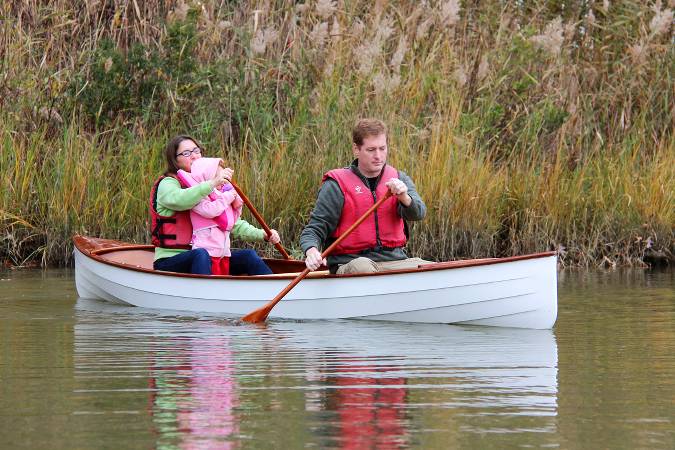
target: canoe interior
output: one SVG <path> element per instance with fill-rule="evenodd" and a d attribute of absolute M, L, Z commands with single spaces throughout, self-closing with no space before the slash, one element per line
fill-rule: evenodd
<path fill-rule="evenodd" d="M 204 275 L 181 274 L 157 271 L 153 270 L 154 246 L 130 243 L 113 240 L 76 235 L 73 239 L 76 248 L 87 256 L 104 263 L 139 271 L 178 276 L 195 277 L 204 277 Z M 416 269 L 398 270 L 369 274 L 330 275 L 324 266 L 318 271 L 310 273 L 308 277 L 340 277 L 371 276 L 432 270 L 437 270 L 493 264 L 519 260 L 553 256 L 556 252 L 543 252 L 527 255 L 503 258 L 491 258 L 449 261 L 420 266 Z M 265 258 L 266 262 L 273 272 L 272 277 L 287 277 L 292 278 L 304 269 L 305 265 L 303 261 Z"/>
<path fill-rule="evenodd" d="M 153 270 L 154 249 L 150 246 L 147 248 L 116 248 L 109 250 L 99 251 L 94 254 L 109 262 L 132 266 L 136 268 L 148 270 Z M 285 274 L 291 272 L 300 272 L 306 267 L 303 261 L 292 261 L 272 259 L 264 259 L 275 274 Z"/>
<path fill-rule="evenodd" d="M 95 238 L 83 236 L 75 236 L 74 239 L 75 246 L 83 253 L 95 259 L 114 264 L 145 271 L 153 271 L 154 247 L 150 245 L 128 243 L 114 240 Z M 304 270 L 305 266 L 303 261 L 277 259 L 263 259 L 270 267 L 274 274 L 282 274 L 295 273 Z"/>

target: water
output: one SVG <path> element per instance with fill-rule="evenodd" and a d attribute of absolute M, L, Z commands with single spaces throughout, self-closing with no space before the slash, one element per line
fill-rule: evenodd
<path fill-rule="evenodd" d="M 0 275 L 0 447 L 5 448 L 404 448 L 674 448 L 675 440 L 675 272 L 560 273 L 559 320 L 553 331 L 347 321 L 271 322 L 265 326 L 241 325 L 225 318 L 122 307 L 77 298 L 71 271 L 7 272 Z"/>

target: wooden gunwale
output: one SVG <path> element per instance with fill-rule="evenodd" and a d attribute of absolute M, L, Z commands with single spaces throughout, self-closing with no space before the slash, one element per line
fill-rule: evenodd
<path fill-rule="evenodd" d="M 247 275 L 236 276 L 228 275 L 209 275 L 187 274 L 151 270 L 131 264 L 112 261 L 101 256 L 115 251 L 138 250 L 152 251 L 154 247 L 150 245 L 127 243 L 112 240 L 92 238 L 75 234 L 73 241 L 76 248 L 81 252 L 92 259 L 105 264 L 130 270 L 164 276 L 192 278 L 252 280 L 262 281 L 267 280 L 293 279 L 298 274 L 292 273 L 285 275 L 268 276 L 264 275 L 253 276 Z M 309 274 L 307 278 L 346 278 L 370 276 L 384 276 L 398 274 L 416 273 L 423 272 L 490 265 L 554 256 L 556 251 L 549 251 L 525 255 L 500 258 L 492 258 L 464 260 L 441 262 L 418 266 L 417 268 L 393 270 L 389 271 L 363 274 L 345 274 L 341 275 L 325 274 Z M 299 270 L 303 270 L 305 266 L 303 261 L 268 259 L 264 260 L 269 262 L 286 265 L 297 265 Z"/>

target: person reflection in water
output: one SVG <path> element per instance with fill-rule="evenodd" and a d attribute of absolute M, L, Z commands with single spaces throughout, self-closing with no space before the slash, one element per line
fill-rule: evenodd
<path fill-rule="evenodd" d="M 210 448 L 227 449 L 234 448 L 235 442 L 229 440 L 238 432 L 238 425 L 233 410 L 238 404 L 235 389 L 233 356 L 227 337 L 212 337 L 188 340 L 184 346 L 177 345 L 171 349 L 170 354 L 156 354 L 156 362 L 150 384 L 153 389 L 151 412 L 158 434 L 158 449 L 165 445 L 187 449 Z"/>
<path fill-rule="evenodd" d="M 337 412 L 339 419 L 339 431 L 340 447 L 347 449 L 376 448 L 396 448 L 408 446 L 409 438 L 407 427 L 407 420 L 404 414 L 407 394 L 406 379 L 401 377 L 386 377 L 387 368 L 382 368 L 370 365 L 347 365 L 338 370 L 344 374 L 336 376 L 334 382 L 338 388 L 329 394 L 327 408 Z"/>

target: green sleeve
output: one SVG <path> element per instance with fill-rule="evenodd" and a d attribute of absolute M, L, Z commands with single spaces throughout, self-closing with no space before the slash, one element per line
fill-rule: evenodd
<path fill-rule="evenodd" d="M 212 188 L 209 182 L 207 181 L 186 189 L 182 189 L 178 180 L 171 177 L 166 177 L 160 183 L 157 189 L 157 212 L 162 215 L 169 216 L 173 215 L 177 211 L 183 211 L 192 209 L 203 198 L 211 192 Z"/>
<path fill-rule="evenodd" d="M 261 229 L 249 224 L 246 220 L 239 218 L 231 230 L 231 237 L 247 241 L 263 241 L 267 234 Z"/>

